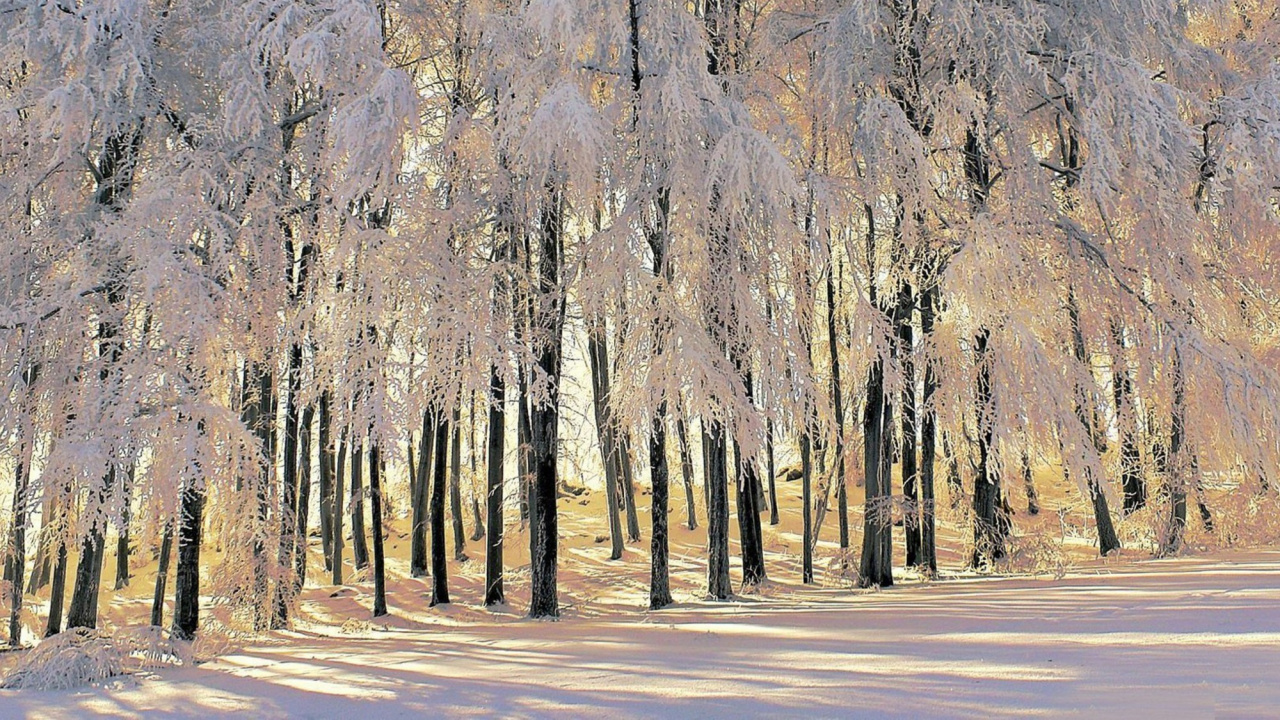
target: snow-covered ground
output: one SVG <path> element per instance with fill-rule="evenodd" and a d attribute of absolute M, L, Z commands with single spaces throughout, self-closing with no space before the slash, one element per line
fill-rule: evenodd
<path fill-rule="evenodd" d="M 440 611 L 399 612 L 386 626 L 350 623 L 343 630 L 314 621 L 317 613 L 357 601 L 347 594 L 311 593 L 304 603 L 314 629 L 275 636 L 195 668 L 175 668 L 101 687 L 62 692 L 0 692 L 0 715 L 42 718 L 167 716 L 322 717 L 358 718 L 418 716 L 719 717 L 949 716 L 1274 717 L 1280 713 L 1280 552 L 1253 551 L 1096 567 L 1058 579 L 962 577 L 868 593 L 774 582 L 759 595 L 723 604 L 685 598 L 677 607 L 653 614 L 611 603 L 568 608 L 561 622 L 525 621 L 516 607 L 493 614 L 464 602 Z M 425 606 L 425 585 L 397 583 L 390 604 Z"/>

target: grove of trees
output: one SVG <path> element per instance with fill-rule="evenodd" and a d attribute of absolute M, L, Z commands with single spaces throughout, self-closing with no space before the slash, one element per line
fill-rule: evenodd
<path fill-rule="evenodd" d="M 646 539 L 651 553 L 650 608 L 672 603 L 668 542 L 673 522 L 706 530 L 706 594 L 732 597 L 731 534 L 741 554 L 740 590 L 770 579 L 762 526 L 779 518 L 777 483 L 794 471 L 803 488 L 803 582 L 813 582 L 819 528 L 837 526 L 842 562 L 860 587 L 893 585 L 895 536 L 920 575 L 938 573 L 938 498 L 950 497 L 966 521 L 965 560 L 979 570 L 998 565 L 1019 530 L 1011 502 L 1038 507 L 1032 468 L 1048 467 L 1086 499 L 1099 554 L 1124 546 L 1118 524 L 1155 554 L 1179 553 L 1191 527 L 1217 543 L 1273 539 L 1280 493 L 1280 6 L 1272 0 L 440 0 L 0 0 L 0 490 L 9 642 L 22 645 L 24 597 L 50 586 L 50 609 L 29 638 L 97 624 L 103 584 L 156 583 L 152 622 L 185 639 L 199 633 L 202 594 L 232 603 L 252 630 L 288 627 L 304 583 L 342 584 L 347 562 L 373 580 L 373 615 L 387 614 L 384 525 L 409 518 L 412 575 L 430 578 L 430 604 L 450 603 L 449 569 L 470 536 L 485 539 L 484 605 L 516 601 L 534 617 L 558 616 L 558 495 L 578 491 L 564 428 L 586 426 L 604 478 L 611 557 Z M 530 597 L 511 598 L 504 584 L 504 527 L 528 527 Z M 570 348 L 585 347 L 588 418 L 566 414 Z M 318 527 L 326 574 L 307 578 L 306 548 Z M 157 577 L 130 577 L 130 555 L 160 558 Z"/>

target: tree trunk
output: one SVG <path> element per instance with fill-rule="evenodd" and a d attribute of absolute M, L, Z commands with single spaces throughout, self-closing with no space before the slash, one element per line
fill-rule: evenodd
<path fill-rule="evenodd" d="M 478 420 L 476 397 L 476 391 L 472 390 L 470 396 L 470 404 L 468 428 L 469 432 L 468 442 L 470 470 L 471 508 L 473 519 L 473 530 L 469 540 L 475 542 L 485 537 L 485 527 L 479 503 L 479 493 L 476 485 L 478 474 L 477 456 L 481 452 L 476 440 Z"/>
<path fill-rule="evenodd" d="M 721 600 L 729 599 L 732 594 L 729 576 L 729 534 L 728 485 L 726 461 L 727 446 L 724 426 L 717 420 L 710 420 L 703 440 L 706 448 L 708 473 L 705 480 L 709 497 L 707 509 L 709 554 L 708 565 L 708 592 L 711 598 Z"/>
<path fill-rule="evenodd" d="M 448 459 L 447 444 L 449 440 L 449 421 L 442 409 L 436 413 L 433 444 L 435 449 L 433 458 L 434 464 L 429 506 L 431 545 L 430 549 L 432 584 L 431 606 L 449 603 L 446 551 L 445 518 L 445 499 L 447 483 Z"/>
<path fill-rule="evenodd" d="M 897 326 L 897 347 L 903 375 L 903 387 L 900 394 L 901 414 L 901 475 L 905 499 L 904 525 L 907 567 L 919 567 L 922 563 L 921 552 L 922 538 L 920 516 L 916 436 L 917 416 L 915 390 L 916 380 L 913 356 L 914 346 L 913 316 L 916 300 L 911 284 L 904 281 L 900 285 L 895 319 Z"/>
<path fill-rule="evenodd" d="M 978 412 L 978 464 L 974 482 L 973 504 L 974 516 L 974 550 L 970 565 L 976 568 L 988 567 L 995 561 L 1005 557 L 1005 542 L 1004 527 L 997 515 L 1001 511 L 999 478 L 991 472 L 990 459 L 994 419 L 990 416 L 993 403 L 988 352 L 989 330 L 983 327 L 975 338 L 975 363 L 978 372 L 975 395 Z"/>
<path fill-rule="evenodd" d="M 889 451 L 886 433 L 889 426 L 884 387 L 884 362 L 877 356 L 873 361 L 868 375 L 863 426 L 865 483 L 864 531 L 862 553 L 859 571 L 859 587 L 889 587 L 893 582 L 890 560 L 891 546 L 890 479 L 885 472 Z"/>
<path fill-rule="evenodd" d="M 537 320 L 540 334 L 536 355 L 539 368 L 548 383 L 547 396 L 530 411 L 535 482 L 531 492 L 531 592 L 530 617 L 558 617 L 557 567 L 558 563 L 557 472 L 559 393 L 561 374 L 561 348 L 565 311 L 565 301 L 561 279 L 563 259 L 563 195 L 561 189 L 548 187 L 547 204 L 542 213 L 541 251 L 539 261 L 539 291 L 542 301 Z"/>
<path fill-rule="evenodd" d="M 51 582 L 50 599 L 50 607 L 45 638 L 61 633 L 62 608 L 64 597 L 68 554 L 65 540 L 60 537 L 56 540 L 57 546 L 56 558 Z"/>
<path fill-rule="evenodd" d="M 936 412 L 933 405 L 933 397 L 939 384 L 934 364 L 926 358 L 920 407 L 920 479 L 919 484 L 920 506 L 920 555 L 918 567 L 930 577 L 937 576 L 935 476 L 936 430 Z M 938 304 L 939 289 L 936 278 L 922 291 L 920 307 L 922 337 L 928 342 L 934 331 L 934 319 Z"/>
<path fill-rule="evenodd" d="M 611 561 L 622 557 L 624 546 L 619 509 L 620 482 L 619 473 L 619 453 L 607 399 L 609 390 L 609 359 L 606 339 L 603 328 L 603 321 L 597 317 L 588 331 L 588 359 L 592 376 L 593 408 L 597 431 L 597 440 L 605 475 L 605 490 L 611 545 Z"/>
<path fill-rule="evenodd" d="M 627 526 L 627 539 L 632 542 L 639 542 L 642 538 L 635 498 L 635 491 L 634 472 L 632 462 L 633 456 L 630 437 L 630 433 L 624 428 L 618 428 L 617 433 L 620 439 L 619 450 L 620 480 L 622 484 Z"/>
<path fill-rule="evenodd" d="M 319 505 L 321 538 L 325 573 L 333 573 L 333 515 L 334 495 L 333 480 L 335 449 L 332 443 L 330 410 L 331 398 L 327 390 L 322 393 L 320 400 L 318 425 L 319 459 L 319 488 L 320 498 Z"/>
<path fill-rule="evenodd" d="M 300 393 L 302 349 L 301 344 L 295 342 L 290 347 L 288 365 L 286 374 L 285 417 L 283 452 L 283 469 L 279 511 L 280 529 L 278 560 L 280 571 L 286 573 L 293 571 L 295 554 L 300 541 L 296 534 L 298 496 L 298 438 L 299 422 L 298 397 Z M 276 582 L 273 606 L 272 629 L 286 628 L 295 581 L 283 577 Z"/>
<path fill-rule="evenodd" d="M 344 543 L 343 520 L 346 508 L 344 489 L 344 482 L 347 465 L 348 439 L 348 432 L 345 426 L 341 432 L 338 440 L 335 467 L 334 490 L 334 500 L 332 508 L 332 585 L 342 585 L 344 581 L 343 574 L 343 551 Z"/>
<path fill-rule="evenodd" d="M 98 598 L 104 551 L 104 532 L 96 522 L 82 540 L 80 560 L 77 567 L 74 587 L 67 618 L 69 628 L 96 628 Z M 108 472 L 109 482 L 114 482 L 114 465 Z"/>
<path fill-rule="evenodd" d="M 199 622 L 199 568 L 201 535 L 205 497 L 203 491 L 195 486 L 193 481 L 188 480 L 182 492 L 182 504 L 178 534 L 178 562 L 175 583 L 175 598 L 174 619 L 170 634 L 175 638 L 189 641 L 195 638 Z"/>
<path fill-rule="evenodd" d="M 464 522 L 462 510 L 460 482 L 461 482 L 461 422 L 460 407 L 455 405 L 452 418 L 452 434 L 450 448 L 450 471 L 449 480 L 450 510 L 452 517 L 452 525 L 454 545 L 454 560 L 464 562 L 468 559 L 466 553 Z"/>
<path fill-rule="evenodd" d="M 151 612 L 150 624 L 155 627 L 163 627 L 163 613 L 170 559 L 172 553 L 173 527 L 171 521 L 166 521 L 164 528 L 159 554 L 157 572 Z"/>
<path fill-rule="evenodd" d="M 11 513 L 12 530 L 11 541 L 6 560 L 6 575 L 10 581 L 10 598 L 9 643 L 11 647 L 18 647 L 22 645 L 21 630 L 22 591 L 25 577 L 26 545 L 26 531 L 30 516 L 29 501 L 29 462 L 24 443 L 20 444 L 19 455 L 15 469 L 15 482 Z"/>
<path fill-rule="evenodd" d="M 533 465 L 532 430 L 529 403 L 527 368 L 521 363 L 519 369 L 517 433 L 518 445 L 518 482 L 520 518 L 522 525 L 529 520 L 530 488 L 533 482 Z"/>
<path fill-rule="evenodd" d="M 355 570 L 362 570 L 368 566 L 368 551 L 364 515 L 364 494 L 363 481 L 364 451 L 363 438 L 356 438 L 353 433 L 351 445 L 351 511 L 352 545 Z"/>
<path fill-rule="evenodd" d="M 425 577 L 428 573 L 428 553 L 427 540 L 428 518 L 428 499 L 432 466 L 429 461 L 434 451 L 435 436 L 434 425 L 431 421 L 432 409 L 423 412 L 421 436 L 418 449 L 418 458 L 417 481 L 411 489 L 412 521 L 411 530 L 411 552 L 410 573 L 413 578 Z"/>
<path fill-rule="evenodd" d="M 305 583 L 309 537 L 308 533 L 311 486 L 311 458 L 312 424 L 315 413 L 314 406 L 308 405 L 303 411 L 299 433 L 298 447 L 299 459 L 299 489 L 296 510 L 296 536 L 294 594 L 300 592 Z"/>
<path fill-rule="evenodd" d="M 763 553 L 762 530 L 760 523 L 758 500 L 760 493 L 760 486 L 754 458 L 744 458 L 736 437 L 733 443 L 736 475 L 738 482 L 737 508 L 743 569 L 742 588 L 756 587 L 767 579 Z M 752 375 L 748 371 L 745 375 L 747 401 L 751 402 L 753 395 Z"/>
<path fill-rule="evenodd" d="M 687 433 L 683 417 L 676 416 L 676 425 L 679 447 L 682 477 L 685 491 L 687 514 L 687 528 L 693 530 L 698 527 L 697 522 L 693 483 L 693 468 Z"/>
<path fill-rule="evenodd" d="M 774 428 L 772 418 L 766 418 L 766 471 L 768 479 L 768 490 L 770 517 L 770 525 L 776 527 L 779 523 L 778 504 L 776 488 L 776 473 L 774 443 Z"/>
<path fill-rule="evenodd" d="M 129 585 L 130 577 L 129 561 L 130 557 L 130 533 L 132 492 L 135 476 L 136 466 L 131 464 L 127 473 L 126 482 L 121 489 L 123 501 L 116 548 L 116 564 L 114 589 L 119 590 Z"/>
<path fill-rule="evenodd" d="M 1134 419 L 1134 407 L 1130 399 L 1133 394 L 1132 377 L 1125 354 L 1123 325 L 1113 319 L 1111 326 L 1112 339 L 1111 364 L 1113 398 L 1121 444 L 1120 461 L 1123 493 L 1122 514 L 1127 515 L 1143 507 L 1147 499 L 1146 485 L 1142 474 L 1141 457 L 1136 438 L 1136 423 Z"/>
<path fill-rule="evenodd" d="M 382 464 L 379 446 L 371 426 L 370 430 L 369 475 L 373 554 L 373 572 L 374 594 L 372 616 L 377 618 L 388 614 L 386 601 L 382 493 L 381 479 L 382 471 Z"/>
<path fill-rule="evenodd" d="M 1086 468 L 1085 472 L 1086 488 L 1092 502 L 1097 529 L 1100 555 L 1105 556 L 1121 547 L 1120 542 L 1110 516 L 1107 500 L 1098 479 L 1094 477 L 1092 471 Z M 1091 401 L 1092 393 L 1081 387 L 1076 403 L 1076 414 L 1089 435 L 1099 455 L 1103 453 L 1105 441 L 1096 419 L 1085 404 Z M 1072 334 L 1073 350 L 1077 361 L 1085 371 L 1091 373 L 1088 369 L 1088 361 L 1082 331 L 1079 320 L 1079 312 L 1073 288 L 1069 288 L 1067 305 Z"/>
<path fill-rule="evenodd" d="M 835 417 L 835 432 L 834 441 L 835 455 L 833 462 L 835 473 L 835 487 L 839 518 L 840 549 L 847 552 L 849 545 L 848 506 L 845 470 L 844 445 L 844 416 L 836 328 L 834 275 L 834 263 L 832 263 L 827 276 L 827 325 L 829 348 L 830 372 L 830 391 Z M 819 529 L 821 526 L 822 512 L 819 516 Z"/>
<path fill-rule="evenodd" d="M 812 520 L 812 499 L 811 484 L 812 478 L 811 445 L 809 433 L 806 428 L 801 434 L 799 442 L 800 446 L 802 490 L 802 583 L 807 584 L 813 584 L 813 551 L 816 540 Z"/>
<path fill-rule="evenodd" d="M 1039 506 L 1038 497 L 1033 478 L 1028 449 L 1024 446 L 1021 457 L 1022 471 L 1025 490 L 1027 497 L 1027 510 L 1029 515 L 1039 515 Z"/>
<path fill-rule="evenodd" d="M 504 513 L 504 484 L 505 406 L 505 384 L 498 367 L 491 366 L 487 461 L 487 510 L 488 532 L 486 540 L 485 606 L 491 606 L 505 603 L 503 568 L 503 545 L 505 532 Z"/>
<path fill-rule="evenodd" d="M 1191 464 L 1186 460 L 1185 437 L 1186 410 L 1185 399 L 1185 380 L 1180 346 L 1175 339 L 1172 366 L 1173 397 L 1168 451 L 1162 474 L 1166 487 L 1166 494 L 1169 499 L 1169 516 L 1161 538 L 1159 553 L 1163 557 L 1177 553 L 1181 549 L 1186 527 L 1186 495 L 1185 468 Z"/>
<path fill-rule="evenodd" d="M 671 605 L 673 601 L 670 589 L 668 519 L 669 472 L 666 454 L 666 431 L 665 427 L 666 403 L 661 402 L 652 420 L 649 447 L 649 459 L 652 489 L 651 520 L 652 524 L 651 545 L 651 574 L 649 606 L 652 611 Z"/>

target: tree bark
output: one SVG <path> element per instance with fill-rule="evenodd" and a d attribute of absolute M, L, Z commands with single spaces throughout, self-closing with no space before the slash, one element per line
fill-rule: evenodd
<path fill-rule="evenodd" d="M 921 462 L 919 487 L 920 501 L 920 555 L 918 567 L 930 577 L 937 576 L 935 474 L 936 432 L 936 412 L 933 405 L 933 398 L 938 386 L 938 380 L 933 362 L 926 357 L 920 409 L 920 458 Z M 935 272 L 933 281 L 922 290 L 920 304 L 921 332 L 924 339 L 931 338 L 934 331 L 934 319 L 938 304 L 939 290 Z"/>
<path fill-rule="evenodd" d="M 486 573 L 484 605 L 491 606 L 505 603 L 503 557 L 505 528 L 504 515 L 504 489 L 505 401 L 505 384 L 498 367 L 494 364 L 491 368 L 487 460 L 487 510 L 488 532 L 486 536 Z"/>
<path fill-rule="evenodd" d="M 597 431 L 597 440 L 605 475 L 605 490 L 611 545 L 611 561 L 622 557 L 624 547 L 619 506 L 620 487 L 619 470 L 619 454 L 608 404 L 609 380 L 609 357 L 602 319 L 597 318 L 588 330 L 588 358 L 592 376 L 593 408 Z"/>
<path fill-rule="evenodd" d="M 728 529 L 729 519 L 726 456 L 727 450 L 725 428 L 718 420 L 710 420 L 704 438 L 707 449 L 707 457 L 708 525 L 709 556 L 708 563 L 708 592 L 712 599 L 725 600 L 732 596 L 729 574 L 729 536 Z"/>
<path fill-rule="evenodd" d="M 296 543 L 294 571 L 294 595 L 300 592 L 305 583 L 309 537 L 308 533 L 311 486 L 311 449 L 312 433 L 311 429 L 315 413 L 314 406 L 308 405 L 303 411 L 299 433 L 298 447 L 299 459 L 299 489 L 296 507 Z"/>
<path fill-rule="evenodd" d="M 973 504 L 974 516 L 974 550 L 970 565 L 976 568 L 988 567 L 1005 556 L 1005 543 L 1004 526 L 997 514 L 1001 511 L 999 478 L 990 471 L 990 450 L 993 438 L 994 420 L 990 415 L 993 403 L 988 352 L 989 330 L 983 327 L 975 338 L 975 364 L 977 368 L 976 393 L 976 405 L 979 410 L 978 425 L 978 464 L 974 482 Z"/>
<path fill-rule="evenodd" d="M 412 488 L 411 499 L 412 511 L 410 575 L 415 578 L 425 577 L 428 573 L 428 552 L 427 533 L 429 522 L 428 500 L 431 474 L 433 467 L 430 463 L 434 450 L 435 430 L 431 418 L 435 411 L 430 409 L 423 412 L 421 435 L 418 450 L 418 459 L 417 480 Z"/>
<path fill-rule="evenodd" d="M 693 476 L 694 472 L 689 445 L 686 426 L 682 415 L 675 418 L 679 447 L 682 477 L 685 491 L 687 522 L 688 529 L 694 530 L 698 527 L 697 520 L 693 484 Z"/>
<path fill-rule="evenodd" d="M 56 540 L 57 546 L 56 558 L 51 582 L 50 599 L 50 607 L 45 638 L 61 633 L 62 609 L 64 597 L 68 554 L 65 540 L 60 537 Z"/>
<path fill-rule="evenodd" d="M 335 498 L 333 484 L 335 450 L 331 433 L 331 394 L 326 390 L 321 395 L 318 415 L 319 487 L 320 498 L 319 503 L 320 524 L 324 569 L 325 573 L 332 573 L 334 553 L 333 528 L 333 507 Z"/>
<path fill-rule="evenodd" d="M 170 634 L 175 638 L 188 641 L 194 639 L 199 623 L 199 567 L 201 534 L 205 496 L 203 491 L 195 486 L 194 481 L 188 480 L 182 492 L 182 504 L 178 537 L 178 562 L 175 583 L 175 598 L 174 619 Z"/>
<path fill-rule="evenodd" d="M 290 347 L 286 377 L 284 442 L 283 447 L 283 468 L 279 510 L 280 530 L 278 561 L 281 572 L 291 573 L 294 568 L 294 559 L 299 539 L 296 533 L 299 490 L 298 483 L 298 438 L 299 422 L 298 397 L 300 393 L 302 346 L 295 341 Z M 271 627 L 278 630 L 287 626 L 295 580 L 283 578 L 276 582 Z"/>
<path fill-rule="evenodd" d="M 461 421 L 460 408 L 456 403 L 452 417 L 452 432 L 450 448 L 450 470 L 449 481 L 450 509 L 452 524 L 454 547 L 454 559 L 462 563 L 468 559 L 465 551 L 466 545 L 464 523 L 462 509 L 460 484 L 461 480 Z"/>
<path fill-rule="evenodd" d="M 341 431 L 337 446 L 335 466 L 334 491 L 334 500 L 332 508 L 332 540 L 333 544 L 332 555 L 332 585 L 342 585 L 344 581 L 343 572 L 343 551 L 344 543 L 343 520 L 346 509 L 344 489 L 344 483 L 347 464 L 348 440 L 348 431 L 345 426 Z"/>
<path fill-rule="evenodd" d="M 117 540 L 115 579 L 114 589 L 119 590 L 129 585 L 130 579 L 129 561 L 130 557 L 130 533 L 132 492 L 135 476 L 136 466 L 132 463 L 127 472 L 126 481 L 121 490 L 123 500 Z"/>
<path fill-rule="evenodd" d="M 816 540 L 812 520 L 812 498 L 811 485 L 812 477 L 811 442 L 807 429 L 801 433 L 799 442 L 800 446 L 802 490 L 802 580 L 803 584 L 813 584 L 813 551 Z"/>
<path fill-rule="evenodd" d="M 890 427 L 884 388 L 884 362 L 877 356 L 872 362 L 868 375 L 863 423 L 865 483 L 864 531 L 858 583 L 859 587 L 892 586 L 892 569 L 889 560 L 891 549 L 891 515 L 889 510 L 890 490 L 886 471 L 889 449 L 885 430 Z"/>
<path fill-rule="evenodd" d="M 164 602 L 171 555 L 172 553 L 173 527 L 171 521 L 166 521 L 159 552 L 158 565 L 151 611 L 150 624 L 155 627 L 163 627 L 163 620 Z"/>
<path fill-rule="evenodd" d="M 1110 516 L 1107 500 L 1099 481 L 1087 467 L 1085 473 L 1086 489 L 1092 503 L 1097 530 L 1100 554 L 1104 556 L 1122 547 Z M 1088 434 L 1098 454 L 1103 453 L 1105 441 L 1094 414 L 1088 410 L 1086 404 L 1091 401 L 1092 393 L 1080 387 L 1076 401 L 1076 414 Z M 1071 327 L 1074 356 L 1085 372 L 1089 373 L 1088 360 L 1079 318 L 1079 311 L 1073 288 L 1069 288 L 1067 306 Z"/>
<path fill-rule="evenodd" d="M 355 569 L 362 570 L 368 566 L 368 550 L 364 514 L 364 491 L 363 484 L 364 450 L 363 438 L 356 438 L 353 433 L 351 445 L 351 518 L 353 556 Z"/>
<path fill-rule="evenodd" d="M 917 418 L 915 389 L 916 379 L 913 356 L 914 345 L 913 315 L 915 308 L 916 298 L 910 283 L 904 281 L 900 285 L 896 312 L 897 334 L 897 347 L 903 375 L 903 387 L 900 394 L 901 414 L 901 474 L 905 499 L 904 525 L 907 567 L 920 567 L 922 558 L 921 548 L 922 542 L 920 501 L 916 438 Z"/>
<path fill-rule="evenodd" d="M 431 606 L 449 603 L 448 577 L 446 553 L 445 514 L 445 499 L 447 483 L 448 457 L 447 444 L 449 440 L 449 421 L 442 409 L 436 413 L 433 444 L 435 448 L 433 459 L 434 464 L 429 506 L 431 545 L 430 549 L 432 584 Z"/>
<path fill-rule="evenodd" d="M 379 446 L 370 427 L 370 461 L 369 476 L 373 555 L 373 572 L 374 594 L 372 616 L 377 618 L 388 614 L 386 601 L 382 496 L 381 476 L 382 472 L 382 464 Z"/>

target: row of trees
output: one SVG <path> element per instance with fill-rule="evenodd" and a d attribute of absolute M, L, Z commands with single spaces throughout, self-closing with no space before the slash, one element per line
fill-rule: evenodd
<path fill-rule="evenodd" d="M 1160 553 L 1178 551 L 1192 500 L 1205 524 L 1246 537 L 1273 499 L 1277 452 L 1275 263 L 1280 157 L 1280 23 L 1274 3 L 996 0 L 563 0 L 86 2 L 0 4 L 0 177 L 2 441 L 12 500 L 5 569 L 15 645 L 24 591 L 52 583 L 48 633 L 59 632 L 69 557 L 78 556 L 66 625 L 93 627 L 109 528 L 119 537 L 117 583 L 128 582 L 128 555 L 139 542 L 159 541 L 156 624 L 176 546 L 174 635 L 190 638 L 198 629 L 202 544 L 224 550 L 212 593 L 235 601 L 256 629 L 285 626 L 304 579 L 314 480 L 327 571 L 341 584 L 347 516 L 357 568 L 371 562 L 376 615 L 385 613 L 383 526 L 389 519 L 387 467 L 407 469 L 413 574 L 432 576 L 432 603 L 447 603 L 446 495 L 461 548 L 460 448 L 485 481 L 471 510 L 487 532 L 485 604 L 503 602 L 504 503 L 530 524 L 531 616 L 557 616 L 557 494 L 567 486 L 562 431 L 566 341 L 584 335 L 614 558 L 640 535 L 635 484 L 647 476 L 651 492 L 652 609 L 669 605 L 669 484 L 681 481 L 692 526 L 695 481 L 705 487 L 708 595 L 729 598 L 730 484 L 734 485 L 744 587 L 767 579 L 760 515 L 777 522 L 778 453 L 797 448 L 804 501 L 803 581 L 811 583 L 817 532 L 834 506 L 841 548 L 850 548 L 851 481 L 865 489 L 859 584 L 893 584 L 891 522 L 904 520 L 907 565 L 937 573 L 935 472 L 958 488 L 971 467 L 972 565 L 998 561 L 1009 537 L 1009 489 L 1050 458 L 1089 500 L 1100 553 L 1120 547 L 1115 518 L 1141 512 Z M 1232 489 L 1210 508 L 1202 477 Z"/>

